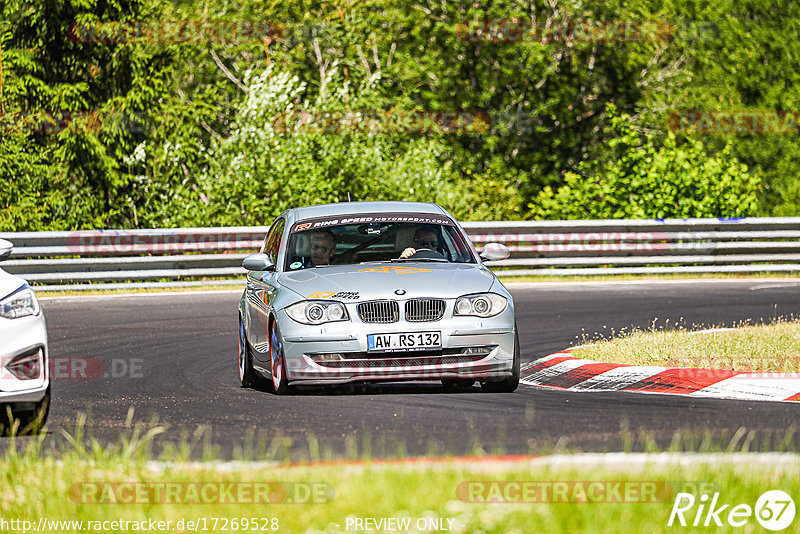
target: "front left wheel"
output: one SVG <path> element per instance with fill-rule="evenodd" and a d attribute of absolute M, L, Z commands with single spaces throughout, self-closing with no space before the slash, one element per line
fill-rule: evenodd
<path fill-rule="evenodd" d="M 32 411 L 27 410 L 14 412 L 13 410 L 5 409 L 0 417 L 2 417 L 3 426 L 8 428 L 3 432 L 7 434 L 24 435 L 31 435 L 40 433 L 48 419 L 51 397 L 51 386 L 48 386 L 45 395 L 42 400 L 37 403 Z M 11 418 L 8 418 L 9 411 L 11 411 Z"/>
<path fill-rule="evenodd" d="M 475 380 L 465 379 L 442 379 L 442 384 L 445 390 L 450 391 L 461 389 L 470 388 L 474 385 Z"/>
<path fill-rule="evenodd" d="M 512 367 L 512 373 L 510 377 L 498 382 L 481 382 L 481 387 L 484 392 L 499 393 L 509 393 L 514 391 L 518 388 L 520 377 L 520 348 L 518 330 L 515 334 L 515 343 Z"/>

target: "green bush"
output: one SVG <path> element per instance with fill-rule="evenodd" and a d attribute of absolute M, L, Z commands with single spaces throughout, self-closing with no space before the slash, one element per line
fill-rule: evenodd
<path fill-rule="evenodd" d="M 554 191 L 551 187 L 545 187 L 528 205 L 531 217 L 539 219 L 691 218 L 696 217 L 741 217 L 757 215 L 758 195 L 761 185 L 759 177 L 749 173 L 747 167 L 732 156 L 728 146 L 715 156 L 709 157 L 702 143 L 691 138 L 679 145 L 673 135 L 668 135 L 660 147 L 650 135 L 640 136 L 632 126 L 629 115 L 617 113 L 610 105 L 611 129 L 616 135 L 609 144 L 609 149 L 599 157 L 579 163 L 576 172 L 566 172 L 563 185 Z"/>

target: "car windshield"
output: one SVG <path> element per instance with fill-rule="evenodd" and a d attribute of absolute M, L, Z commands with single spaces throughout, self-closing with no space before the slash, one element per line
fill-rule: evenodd
<path fill-rule="evenodd" d="M 286 258 L 286 270 L 290 271 L 332 265 L 343 265 L 369 262 L 412 261 L 464 263 L 477 263 L 466 238 L 450 219 L 442 216 L 401 214 L 397 215 L 373 215 L 334 217 L 301 221 L 295 224 L 291 231 Z"/>

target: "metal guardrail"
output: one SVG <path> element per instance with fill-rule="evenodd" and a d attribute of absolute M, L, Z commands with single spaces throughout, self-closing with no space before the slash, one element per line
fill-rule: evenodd
<path fill-rule="evenodd" d="M 489 263 L 496 272 L 509 276 L 675 273 L 800 272 L 800 219 L 792 218 L 539 221 L 466 222 L 462 225 L 478 248 L 491 241 L 505 243 L 513 253 L 510 259 Z M 206 228 L 0 233 L 0 237 L 15 244 L 11 258 L 0 265 L 3 269 L 50 289 L 74 289 L 108 287 L 135 282 L 141 287 L 160 285 L 234 284 L 240 282 L 218 279 L 244 276 L 241 259 L 260 248 L 268 227 L 234 227 L 230 228 Z M 187 282 L 186 279 L 216 278 L 206 282 Z"/>

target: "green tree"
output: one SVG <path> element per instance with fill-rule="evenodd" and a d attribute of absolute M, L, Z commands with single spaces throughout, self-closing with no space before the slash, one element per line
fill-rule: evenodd
<path fill-rule="evenodd" d="M 43 151 L 24 135 L 7 132 L 0 136 L 0 208 L 0 229 L 7 231 L 66 229 L 61 225 L 68 216 L 68 200 L 62 188 L 53 186 L 59 182 L 53 154 Z"/>
<path fill-rule="evenodd" d="M 247 97 L 240 108 L 229 136 L 214 143 L 210 151 L 208 171 L 199 179 L 197 191 L 186 190 L 185 204 L 193 206 L 189 216 L 206 223 L 218 225 L 265 224 L 282 211 L 293 206 L 353 200 L 405 200 L 454 204 L 459 215 L 475 211 L 475 205 L 488 199 L 480 199 L 491 187 L 470 188 L 461 186 L 447 161 L 449 150 L 439 135 L 408 136 L 381 131 L 389 126 L 382 120 L 393 112 L 374 113 L 378 72 L 361 86 L 352 86 L 345 81 L 334 63 L 326 74 L 327 78 L 316 94 L 307 92 L 307 83 L 289 73 L 270 67 L 259 73 L 246 73 Z M 494 200 L 519 202 L 514 192 L 495 185 Z M 495 213 L 504 213 L 502 204 L 493 206 Z M 195 222 L 184 219 L 174 223 Z"/>
<path fill-rule="evenodd" d="M 15 181 L 0 185 L 3 229 L 118 227 L 237 223 L 264 220 L 281 206 L 355 198 L 435 198 L 464 218 L 516 218 L 530 214 L 525 205 L 541 206 L 560 191 L 581 189 L 580 180 L 604 180 L 616 160 L 619 176 L 629 176 L 634 160 L 621 157 L 641 144 L 664 161 L 691 161 L 699 169 L 691 190 L 703 190 L 698 181 L 737 161 L 747 165 L 749 175 L 762 177 L 759 214 L 800 215 L 800 140 L 792 135 L 721 134 L 692 137 L 668 133 L 667 116 L 678 110 L 797 110 L 800 105 L 795 60 L 800 54 L 800 7 L 791 3 L 774 4 L 763 0 L 725 0 L 711 4 L 694 0 L 582 3 L 502 0 L 481 4 L 413 0 L 348 2 L 325 0 L 268 3 L 252 0 L 111 1 L 8 0 L 0 5 L 4 76 L 2 103 L 6 112 L 98 112 L 104 117 L 127 117 L 135 120 L 106 120 L 100 130 L 83 120 L 75 120 L 69 130 L 46 134 L 20 133 L 0 141 L 0 179 Z M 271 132 L 267 108 L 248 125 L 251 111 L 268 102 L 251 93 L 266 70 L 298 78 L 292 109 L 478 111 L 492 118 L 487 131 L 445 135 L 388 134 L 332 136 L 306 132 Z M 153 22 L 241 20 L 268 21 L 284 31 L 267 39 L 172 42 L 85 42 L 68 38 L 71 23 L 120 20 Z M 515 19 L 556 28 L 588 21 L 661 22 L 660 31 L 641 40 L 619 37 L 584 39 L 564 32 L 510 41 L 491 32 Z M 622 183 L 614 185 L 629 194 L 602 193 L 620 207 L 601 210 L 606 214 L 639 212 L 623 204 L 639 191 Z M 638 142 L 612 124 L 608 103 L 628 114 Z M 683 202 L 673 199 L 686 216 L 700 216 L 711 208 L 702 202 Z M 31 218 L 7 213 L 28 211 Z"/>
<path fill-rule="evenodd" d="M 11 0 L 0 4 L 3 24 L 0 28 L 0 43 L 3 53 L 3 81 L 2 104 L 5 133 L 17 136 L 11 143 L 37 154 L 23 169 L 19 164 L 0 166 L 0 180 L 25 180 L 25 176 L 40 175 L 37 170 L 43 157 L 48 163 L 47 180 L 32 179 L 31 183 L 3 188 L 8 192 L 36 191 L 38 195 L 21 199 L 14 197 L 0 197 L 1 204 L 23 203 L 32 207 L 28 221 L 13 219 L 18 226 L 6 226 L 8 230 L 25 229 L 47 225 L 69 228 L 116 226 L 126 225 L 125 212 L 131 208 L 124 203 L 131 179 L 121 163 L 145 137 L 145 130 L 135 126 L 152 114 L 158 114 L 159 100 L 166 91 L 165 81 L 170 79 L 171 54 L 169 49 L 156 45 L 150 48 L 124 42 L 95 40 L 74 32 L 74 24 L 96 21 L 122 21 L 139 20 L 158 13 L 159 5 L 148 0 L 125 2 L 85 1 Z M 11 158 L 16 149 L 8 148 L 3 157 Z M 64 205 L 54 202 L 51 198 L 60 198 Z M 30 127 L 45 124 L 45 128 Z"/>

